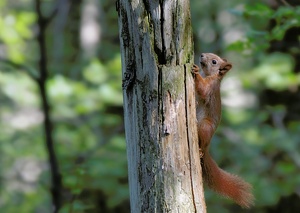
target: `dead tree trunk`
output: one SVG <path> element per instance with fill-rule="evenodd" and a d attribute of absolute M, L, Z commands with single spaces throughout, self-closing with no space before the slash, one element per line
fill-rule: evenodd
<path fill-rule="evenodd" d="M 117 0 L 117 9 L 119 16 L 119 28 L 122 58 L 123 86 L 126 139 L 129 170 L 129 177 L 131 212 L 206 212 L 203 194 L 203 190 L 196 128 L 194 86 L 190 72 L 193 61 L 193 48 L 189 1 L 185 0 L 130 0 Z"/>

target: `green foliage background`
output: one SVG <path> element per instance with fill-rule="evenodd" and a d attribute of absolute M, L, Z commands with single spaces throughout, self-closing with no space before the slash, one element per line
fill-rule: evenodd
<path fill-rule="evenodd" d="M 223 118 L 211 146 L 211 153 L 222 168 L 241 176 L 253 184 L 256 201 L 256 207 L 248 212 L 292 212 L 299 207 L 300 181 L 300 121 L 299 91 L 300 77 L 300 6 L 285 3 L 269 4 L 273 1 L 242 1 L 192 0 L 191 7 L 195 46 L 195 63 L 200 52 L 213 52 L 221 55 L 233 62 L 234 68 L 223 82 Z M 52 109 L 51 114 L 54 125 L 53 134 L 60 167 L 63 176 L 64 196 L 64 205 L 60 212 L 129 212 L 127 176 L 126 149 L 123 123 L 121 65 L 119 49 L 117 14 L 114 1 L 106 0 L 80 0 L 62 4 L 58 12 L 48 27 L 46 36 L 50 75 L 46 85 Z M 51 205 L 49 168 L 43 133 L 43 115 L 40 108 L 41 100 L 36 82 L 32 77 L 38 76 L 37 62 L 39 58 L 36 36 L 38 30 L 36 25 L 37 17 L 33 0 L 1 0 L 0 5 L 0 97 L 1 101 L 0 116 L 0 163 L 0 212 L 51 212 Z M 246 212 L 231 202 L 206 189 L 208 212 Z M 82 35 L 83 27 L 90 7 L 95 8 L 95 16 L 88 17 L 97 24 L 100 34 L 94 46 L 85 47 Z M 50 15 L 57 1 L 52 0 L 44 0 L 43 5 L 43 14 Z M 296 29 L 296 41 L 292 44 L 288 43 L 287 34 Z M 286 47 L 275 49 L 280 45 Z"/>

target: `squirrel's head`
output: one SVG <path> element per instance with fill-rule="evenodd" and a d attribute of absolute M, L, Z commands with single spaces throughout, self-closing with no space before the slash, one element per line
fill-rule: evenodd
<path fill-rule="evenodd" d="M 205 76 L 209 76 L 218 74 L 221 78 L 222 77 L 232 68 L 232 64 L 226 61 L 228 60 L 224 59 L 223 59 L 216 55 L 211 53 L 202 53 L 200 57 L 200 61 L 201 67 L 205 75 Z"/>

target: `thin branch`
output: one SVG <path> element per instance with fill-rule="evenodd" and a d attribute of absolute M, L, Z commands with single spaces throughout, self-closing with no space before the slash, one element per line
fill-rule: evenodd
<path fill-rule="evenodd" d="M 52 134 L 53 126 L 50 116 L 50 111 L 51 111 L 46 88 L 46 85 L 48 78 L 47 51 L 46 46 L 46 19 L 43 17 L 41 9 L 41 0 L 35 0 L 35 5 L 37 16 L 37 22 L 39 30 L 37 37 L 38 44 L 40 55 L 39 61 L 39 65 L 40 75 L 38 80 L 38 84 L 42 101 L 42 108 L 44 115 L 44 125 L 45 143 L 47 150 L 51 172 L 52 186 L 51 188 L 52 200 L 54 207 L 54 212 L 57 213 L 59 210 L 62 204 L 61 194 L 62 190 L 62 180 L 56 155 L 54 148 L 54 142 Z"/>
<path fill-rule="evenodd" d="M 0 62 L 4 64 L 5 65 L 12 67 L 12 68 L 25 71 L 31 78 L 37 82 L 38 82 L 39 76 L 36 70 L 31 67 L 25 66 L 26 65 L 16 63 L 10 60 L 4 58 L 0 58 Z"/>
<path fill-rule="evenodd" d="M 45 25 L 48 26 L 57 14 L 58 12 L 58 7 L 56 7 L 52 12 L 50 16 L 46 18 L 45 19 Z"/>
<path fill-rule="evenodd" d="M 44 18 L 45 26 L 47 27 L 55 17 L 57 15 L 59 8 L 59 2 L 61 1 L 57 0 L 55 5 L 54 8 L 51 13 L 47 18 L 45 16 Z"/>
<path fill-rule="evenodd" d="M 281 0 L 281 1 L 285 6 L 292 7 L 291 3 L 290 5 L 286 0 Z"/>

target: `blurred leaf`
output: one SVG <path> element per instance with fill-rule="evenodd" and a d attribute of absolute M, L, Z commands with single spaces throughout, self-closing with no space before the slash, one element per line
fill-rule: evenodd
<path fill-rule="evenodd" d="M 296 19 L 289 19 L 283 23 L 274 27 L 272 30 L 270 37 L 270 39 L 281 40 L 282 40 L 287 30 L 293 27 L 299 27 L 300 25 L 300 21 Z"/>
<path fill-rule="evenodd" d="M 36 14 L 32 12 L 24 11 L 20 12 L 19 12 L 16 17 L 17 17 L 17 21 L 15 27 L 19 35 L 20 35 L 25 39 L 29 39 L 33 37 L 33 32 L 31 29 L 33 24 L 35 23 L 36 19 Z"/>
<path fill-rule="evenodd" d="M 290 87 L 292 87 L 299 84 L 300 83 L 298 74 L 293 73 L 294 63 L 293 58 L 289 56 L 289 55 L 281 53 L 274 53 L 269 55 L 253 70 L 253 78 L 256 78 L 255 77 L 269 88 L 275 90 L 280 91 Z"/>
<path fill-rule="evenodd" d="M 91 82 L 99 85 L 100 84 L 106 82 L 108 77 L 107 71 L 103 65 L 98 60 L 94 59 L 95 60 L 92 60 L 90 64 L 84 69 L 83 74 L 86 79 Z"/>

